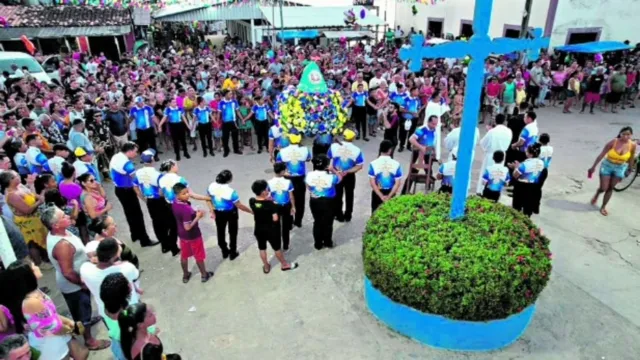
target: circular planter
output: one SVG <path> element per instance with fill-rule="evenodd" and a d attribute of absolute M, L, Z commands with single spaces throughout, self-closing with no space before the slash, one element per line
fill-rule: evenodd
<path fill-rule="evenodd" d="M 535 311 L 535 303 L 529 306 L 519 313 L 515 314 L 503 319 L 481 322 L 454 320 L 441 316 L 421 312 L 404 305 L 395 302 L 383 294 L 373 286 L 369 279 L 365 276 L 364 285 L 364 293 L 367 306 L 376 318 L 389 327 L 401 334 L 433 347 L 446 350 L 469 351 L 487 351 L 496 350 L 509 345 L 518 339 L 528 327 Z"/>

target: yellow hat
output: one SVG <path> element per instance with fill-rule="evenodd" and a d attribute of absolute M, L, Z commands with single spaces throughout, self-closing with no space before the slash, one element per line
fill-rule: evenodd
<path fill-rule="evenodd" d="M 343 135 L 344 139 L 348 141 L 352 140 L 356 137 L 356 133 L 353 131 L 349 129 L 346 129 L 343 133 Z"/>
<path fill-rule="evenodd" d="M 288 136 L 291 143 L 294 144 L 298 144 L 300 143 L 302 138 L 301 135 L 297 134 L 289 134 Z"/>
<path fill-rule="evenodd" d="M 79 147 L 75 149 L 74 153 L 76 157 L 82 157 L 86 155 L 88 155 L 87 154 L 86 150 L 82 147 Z"/>

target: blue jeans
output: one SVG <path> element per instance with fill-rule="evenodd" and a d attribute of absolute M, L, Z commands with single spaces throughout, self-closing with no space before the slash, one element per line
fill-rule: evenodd
<path fill-rule="evenodd" d="M 111 338 L 111 350 L 113 354 L 115 360 L 127 360 L 122 349 L 120 341 L 115 339 Z"/>

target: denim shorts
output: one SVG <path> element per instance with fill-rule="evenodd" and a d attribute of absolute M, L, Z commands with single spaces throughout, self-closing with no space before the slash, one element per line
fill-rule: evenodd
<path fill-rule="evenodd" d="M 126 360 L 126 358 L 122 349 L 120 341 L 115 339 L 111 338 L 111 350 L 113 354 L 113 356 L 115 360 Z"/>
<path fill-rule="evenodd" d="M 601 164 L 600 171 L 600 176 L 616 177 L 621 179 L 625 179 L 625 173 L 627 169 L 628 165 L 626 162 L 622 164 L 616 164 L 612 162 L 607 159 L 604 159 Z"/>

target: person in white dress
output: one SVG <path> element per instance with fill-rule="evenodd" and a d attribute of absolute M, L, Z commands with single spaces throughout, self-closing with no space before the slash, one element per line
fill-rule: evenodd
<path fill-rule="evenodd" d="M 436 128 L 435 140 L 436 160 L 440 160 L 441 151 L 440 147 L 441 141 L 441 133 L 442 123 L 441 118 L 444 114 L 450 110 L 448 105 L 445 100 L 441 97 L 440 92 L 437 88 L 433 94 L 426 107 L 425 112 L 425 119 L 427 119 L 432 115 L 437 116 L 438 122 Z"/>
<path fill-rule="evenodd" d="M 501 151 L 506 153 L 510 145 L 512 138 L 512 131 L 508 127 L 504 125 L 506 117 L 502 114 L 498 114 L 495 119 L 495 126 L 491 127 L 482 139 L 480 145 L 484 152 L 484 157 L 477 185 L 476 192 L 478 194 L 482 194 L 484 190 L 484 184 L 482 179 L 486 169 L 494 165 L 495 163 L 493 159 L 494 153 L 497 151 Z"/>

